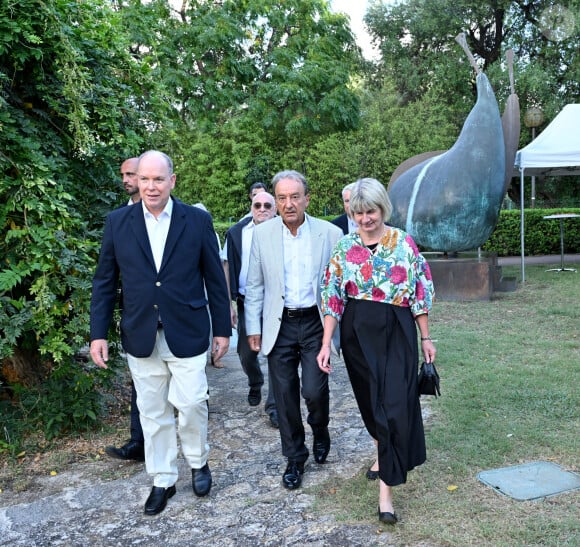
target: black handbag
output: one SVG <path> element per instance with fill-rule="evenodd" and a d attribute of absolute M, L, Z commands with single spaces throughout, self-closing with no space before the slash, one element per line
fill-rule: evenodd
<path fill-rule="evenodd" d="M 434 363 L 423 362 L 421 365 L 418 378 L 418 385 L 419 395 L 433 395 L 436 397 L 441 395 L 440 388 L 440 379 L 436 369 Z"/>

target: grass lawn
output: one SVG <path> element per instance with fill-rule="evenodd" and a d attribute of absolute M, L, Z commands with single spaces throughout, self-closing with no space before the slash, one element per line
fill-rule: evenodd
<path fill-rule="evenodd" d="M 428 462 L 410 473 L 407 484 L 395 488 L 395 509 L 402 520 L 394 527 L 388 527 L 394 545 L 450 546 L 489 545 L 497 546 L 580 545 L 580 490 L 537 501 L 516 501 L 479 482 L 476 476 L 480 471 L 541 460 L 557 463 L 568 470 L 579 472 L 580 456 L 580 389 L 580 272 L 545 272 L 546 266 L 526 266 L 526 285 L 520 284 L 515 292 L 498 294 L 490 302 L 436 302 L 431 318 L 431 334 L 437 340 L 438 358 L 436 363 L 441 379 L 442 397 L 425 400 L 432 414 L 426 425 Z M 362 522 L 374 517 L 378 499 L 378 484 L 367 481 L 363 474 L 343 485 L 326 485 L 317 492 L 317 511 L 334 513 L 341 520 Z M 503 267 L 503 274 L 519 277 L 519 267 Z"/>

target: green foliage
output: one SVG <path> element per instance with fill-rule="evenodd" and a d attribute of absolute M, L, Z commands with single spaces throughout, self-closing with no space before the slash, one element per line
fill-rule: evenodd
<path fill-rule="evenodd" d="M 77 364 L 70 366 L 61 366 L 56 369 L 38 390 L 34 389 L 24 389 L 20 394 L 20 406 L 27 419 L 28 424 L 37 426 L 44 434 L 45 438 L 49 440 L 63 433 L 73 431 L 88 431 L 96 424 L 97 416 L 102 415 L 102 403 L 93 374 L 83 370 Z"/>
<path fill-rule="evenodd" d="M 239 126 L 233 121 L 223 125 L 217 125 L 210 131 L 193 133 L 182 153 L 176 157 L 177 184 L 175 194 L 186 203 L 202 202 L 216 220 L 238 219 L 248 211 L 248 188 L 254 182 L 269 182 L 273 173 L 268 170 L 256 169 L 255 177 L 250 176 L 256 157 L 260 157 L 267 166 L 275 154 L 270 150 L 262 131 L 258 128 L 253 132 Z"/>
<path fill-rule="evenodd" d="M 252 0 L 247 2 L 227 1 L 219 4 L 188 2 L 179 19 L 172 21 L 173 31 L 156 45 L 161 77 L 175 88 L 182 125 L 171 136 L 178 177 L 177 195 L 188 203 L 202 201 L 216 219 L 237 219 L 247 211 L 247 190 L 254 181 L 268 182 L 277 171 L 288 168 L 305 169 L 303 153 L 326 135 L 342 130 L 356 128 L 358 124 L 359 99 L 350 82 L 351 73 L 359 63 L 353 37 L 343 16 L 330 13 L 326 1 L 314 0 L 307 2 L 289 0 L 282 8 L 278 2 Z"/>
<path fill-rule="evenodd" d="M 72 357 L 87 342 L 91 280 L 98 249 L 99 230 L 106 212 L 116 206 L 118 187 L 113 174 L 122 159 L 138 151 L 148 114 L 141 97 L 152 87 L 149 79 L 139 72 L 139 64 L 131 58 L 126 35 L 121 30 L 118 17 L 104 0 L 39 2 L 32 0 L 0 3 L 0 338 L 1 382 L 12 401 L 2 403 L 3 438 L 1 449 L 16 451 L 24 435 L 41 431 L 49 439 L 64 432 L 86 429 L 95 423 L 101 409 L 100 380 L 80 367 Z"/>
<path fill-rule="evenodd" d="M 22 450 L 28 436 L 40 433 L 44 439 L 50 440 L 65 434 L 90 431 L 99 425 L 99 418 L 103 416 L 106 410 L 105 400 L 103 394 L 110 386 L 118 367 L 115 360 L 110 360 L 108 370 L 93 369 L 78 362 L 68 361 L 53 369 L 45 381 L 39 385 L 26 387 L 19 384 L 12 384 L 13 402 L 0 401 L 3 419 L 4 444 L 0 443 L 0 453 L 4 450 L 14 454 Z"/>
<path fill-rule="evenodd" d="M 472 0 L 408 0 L 392 5 L 377 2 L 372 5 L 364 18 L 378 44 L 382 55 L 381 72 L 388 74 L 405 100 L 413 101 L 431 90 L 437 90 L 442 100 L 456 110 L 461 110 L 461 103 L 469 94 L 473 72 L 455 39 L 460 32 L 465 32 L 469 46 L 480 67 L 488 73 L 492 82 L 493 66 L 496 73 L 506 69 L 502 66 L 504 51 L 512 47 L 516 56 L 516 90 L 523 108 L 541 102 L 551 113 L 559 111 L 564 104 L 575 101 L 579 94 L 577 74 L 580 69 L 578 54 L 580 42 L 578 32 L 573 32 L 550 39 L 541 16 L 554 6 L 552 2 L 499 1 L 476 2 Z M 570 0 L 558 3 L 567 11 L 574 29 L 580 6 L 578 0 Z M 507 80 L 496 87 L 503 98 L 509 96 L 509 86 Z"/>
<path fill-rule="evenodd" d="M 119 17 L 105 0 L 88 0 L 83 2 L 22 0 L 0 4 L 0 355 L 6 376 L 26 379 L 28 384 L 35 385 L 42 380 L 50 383 L 59 367 L 71 367 L 72 356 L 87 340 L 91 278 L 98 248 L 98 232 L 105 213 L 116 205 L 117 184 L 113 182 L 113 171 L 130 151 L 138 148 L 150 116 L 142 96 L 154 86 L 130 54 L 127 37 L 121 30 Z"/>
<path fill-rule="evenodd" d="M 307 135 L 356 127 L 358 120 L 358 98 L 348 87 L 351 71 L 357 61 L 354 39 L 344 16 L 332 14 L 325 0 L 287 0 L 283 4 L 270 0 L 226 0 L 222 2 L 184 2 L 180 17 L 165 21 L 169 30 L 153 47 L 161 77 L 173 91 L 179 114 L 188 126 L 207 127 L 208 122 L 226 123 L 232 116 L 247 115 L 275 139 L 302 138 Z"/>
<path fill-rule="evenodd" d="M 547 220 L 542 217 L 550 215 L 569 213 L 580 214 L 580 209 L 564 208 L 555 210 L 543 209 L 524 209 L 524 220 L 525 254 L 529 255 L 560 254 L 560 225 L 558 220 Z M 520 210 L 502 210 L 496 227 L 489 239 L 482 247 L 483 251 L 495 252 L 500 256 L 512 256 L 521 254 L 520 238 L 521 214 Z M 564 249 L 566 253 L 580 253 L 580 224 L 574 219 L 564 219 Z"/>

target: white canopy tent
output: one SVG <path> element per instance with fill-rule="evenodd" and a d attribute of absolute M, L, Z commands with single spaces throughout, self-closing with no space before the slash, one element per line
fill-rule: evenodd
<path fill-rule="evenodd" d="M 515 162 L 515 167 L 520 173 L 521 228 L 521 260 L 522 282 L 525 282 L 524 245 L 524 176 L 555 176 L 580 175 L 580 104 L 568 104 L 562 110 L 542 132 L 528 145 L 516 153 Z"/>

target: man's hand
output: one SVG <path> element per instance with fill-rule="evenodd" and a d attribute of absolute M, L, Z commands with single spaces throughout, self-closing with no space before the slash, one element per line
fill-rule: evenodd
<path fill-rule="evenodd" d="M 237 314 L 236 309 L 233 303 L 233 301 L 230 305 L 231 327 L 236 328 L 237 326 Z"/>
<path fill-rule="evenodd" d="M 96 339 L 91 342 L 90 347 L 90 354 L 93 361 L 97 366 L 104 369 L 108 368 L 106 363 L 109 357 L 108 354 L 108 344 L 106 339 Z"/>
<path fill-rule="evenodd" d="M 229 344 L 230 340 L 229 337 L 217 337 L 217 336 L 213 338 L 211 351 L 214 361 L 218 361 L 227 354 L 229 348 Z"/>

